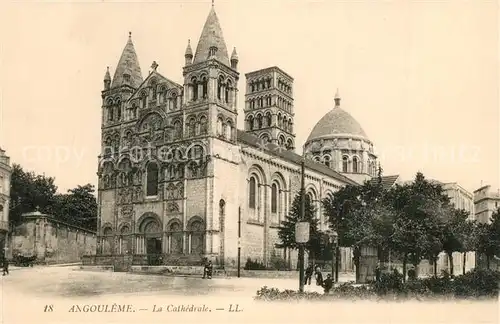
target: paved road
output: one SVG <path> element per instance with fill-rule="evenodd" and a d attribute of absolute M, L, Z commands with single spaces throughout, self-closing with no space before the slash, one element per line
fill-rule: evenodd
<path fill-rule="evenodd" d="M 32 268 L 12 269 L 10 276 L 1 277 L 0 310 L 0 323 L 94 323 L 202 323 L 304 323 L 308 322 L 321 323 L 440 323 L 498 323 L 498 304 L 482 303 L 457 305 L 440 303 L 426 304 L 398 303 L 400 304 L 366 302 L 304 303 L 258 303 L 252 300 L 256 290 L 265 285 L 282 289 L 297 289 L 296 280 L 285 279 L 221 278 L 206 280 L 198 278 L 140 275 L 121 273 L 80 271 L 73 267 L 36 267 Z M 84 311 L 84 305 L 114 305 L 120 305 L 122 310 L 131 304 L 131 312 L 109 312 L 101 313 Z M 183 305 L 193 305 L 206 312 L 178 312 L 172 311 Z M 306 290 L 319 290 L 317 286 L 306 286 Z M 237 304 L 239 312 L 231 312 Z M 161 307 L 163 312 L 153 312 Z"/>

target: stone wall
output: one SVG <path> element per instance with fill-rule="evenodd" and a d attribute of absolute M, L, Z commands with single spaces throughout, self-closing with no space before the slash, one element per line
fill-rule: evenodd
<path fill-rule="evenodd" d="M 95 233 L 84 229 L 60 222 L 48 215 L 44 215 L 37 212 L 23 215 L 23 222 L 15 228 L 12 234 L 11 250 L 13 256 L 19 254 L 26 256 L 37 255 L 37 262 L 54 264 L 80 262 L 83 255 L 93 255 L 96 251 L 96 237 Z"/>

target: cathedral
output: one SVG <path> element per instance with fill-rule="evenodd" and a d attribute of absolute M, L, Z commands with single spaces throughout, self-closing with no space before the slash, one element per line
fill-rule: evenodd
<path fill-rule="evenodd" d="M 295 152 L 296 146 L 294 112 L 294 78 L 277 66 L 268 67 L 245 74 L 245 80 L 240 80 L 239 59 L 235 48 L 229 53 L 216 12 L 212 5 L 194 52 L 189 40 L 184 54 L 183 81 L 181 85 L 160 74 L 157 63 L 153 62 L 149 75 L 143 76 L 130 34 L 112 77 L 109 67 L 105 74 L 102 95 L 102 147 L 98 168 L 98 257 L 111 259 L 123 255 L 134 265 L 196 265 L 206 257 L 221 267 L 235 267 L 240 254 L 243 265 L 248 258 L 267 264 L 275 256 L 293 258 L 289 251 L 279 248 L 278 227 L 289 211 L 301 185 L 301 162 L 305 161 L 305 190 L 314 203 L 321 228 L 327 228 L 320 201 L 329 194 L 348 184 L 360 184 L 376 175 L 377 158 L 373 150 L 373 145 L 358 122 L 341 107 L 341 99 L 337 93 L 327 114 L 316 123 L 303 147 L 303 156 Z M 240 87 L 246 92 L 243 107 L 239 107 L 237 100 Z M 245 125 L 239 129 L 237 122 L 238 113 L 244 114 Z"/>

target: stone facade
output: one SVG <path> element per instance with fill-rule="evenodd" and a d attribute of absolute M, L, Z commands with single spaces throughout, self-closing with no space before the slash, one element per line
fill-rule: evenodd
<path fill-rule="evenodd" d="M 158 73 L 158 63 L 153 62 L 149 75 L 143 81 L 134 47 L 130 35 L 112 80 L 108 69 L 105 74 L 102 94 L 102 147 L 98 169 L 98 240 L 96 261 L 135 264 L 197 265 L 205 258 L 213 259 L 219 266 L 229 268 L 236 266 L 240 246 L 242 267 L 247 257 L 268 264 L 273 256 L 280 256 L 295 264 L 296 254 L 276 249 L 278 226 L 290 210 L 293 199 L 300 189 L 302 156 L 295 153 L 295 135 L 293 131 L 293 78 L 278 67 L 271 67 L 246 74 L 245 130 L 237 130 L 238 56 L 235 49 L 229 57 L 217 16 L 211 8 L 194 55 L 189 42 L 185 52 L 184 83 L 179 85 Z M 340 173 L 331 166 L 305 157 L 305 189 L 317 207 L 317 215 L 323 230 L 327 226 L 319 202 L 327 195 L 346 185 L 359 183 Z M 341 269 L 353 266 L 348 248 L 342 251 L 345 261 Z"/>
<path fill-rule="evenodd" d="M 61 222 L 49 215 L 46 215 L 39 212 L 28 213 L 23 215 L 23 221 L 13 230 L 11 246 L 12 255 L 36 256 L 38 263 L 56 264 L 67 263 L 80 262 L 83 256 L 91 255 L 95 254 L 96 248 L 96 233 L 82 228 L 77 227 Z"/>
<path fill-rule="evenodd" d="M 10 158 L 5 155 L 5 151 L 0 148 L 0 246 L 1 256 L 9 257 L 11 256 L 11 252 L 9 248 L 9 214 L 10 192 L 10 184 L 12 169 L 10 165 Z"/>
<path fill-rule="evenodd" d="M 474 191 L 474 202 L 475 218 L 478 222 L 485 223 L 491 223 L 491 217 L 494 211 L 500 208 L 500 190 L 496 192 L 491 191 L 491 185 L 486 185 Z"/>

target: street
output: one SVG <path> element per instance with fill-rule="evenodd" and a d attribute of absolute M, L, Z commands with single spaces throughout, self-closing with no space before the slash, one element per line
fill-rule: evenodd
<path fill-rule="evenodd" d="M 247 322 L 252 323 L 305 323 L 313 318 L 316 323 L 331 323 L 333 315 L 337 322 L 367 323 L 404 322 L 441 322 L 466 323 L 473 322 L 494 323 L 498 322 L 498 306 L 494 303 L 465 303 L 458 305 L 451 303 L 399 303 L 395 304 L 387 302 L 336 302 L 311 304 L 306 302 L 266 303 L 253 301 L 256 291 L 263 286 L 285 289 L 298 289 L 295 279 L 220 278 L 208 280 L 191 277 L 172 277 L 123 273 L 82 271 L 75 267 L 48 267 L 36 266 L 32 268 L 14 268 L 8 276 L 1 277 L 1 287 L 2 323 L 58 323 L 94 322 L 99 323 L 136 323 L 140 322 L 161 323 L 168 321 L 174 323 L 199 323 L 200 319 L 205 323 Z M 306 291 L 322 291 L 313 283 Z M 185 311 L 192 305 L 198 312 Z"/>

